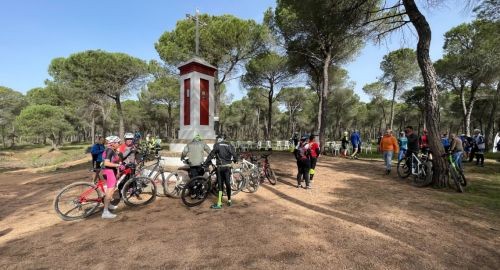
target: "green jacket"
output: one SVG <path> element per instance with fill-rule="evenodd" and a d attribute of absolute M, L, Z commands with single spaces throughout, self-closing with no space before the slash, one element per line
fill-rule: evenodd
<path fill-rule="evenodd" d="M 191 166 L 200 166 L 204 161 L 204 152 L 206 152 L 208 156 L 211 150 L 209 146 L 203 142 L 201 141 L 193 141 L 188 144 L 187 144 L 183 150 L 181 157 L 181 159 L 188 157 Z"/>

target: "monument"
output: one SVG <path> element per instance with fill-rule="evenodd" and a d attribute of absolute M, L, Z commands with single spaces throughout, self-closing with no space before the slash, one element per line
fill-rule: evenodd
<path fill-rule="evenodd" d="M 214 114 L 215 110 L 214 103 L 214 79 L 216 68 L 200 58 L 196 57 L 178 65 L 180 72 L 180 128 L 178 138 L 182 140 L 191 140 L 198 133 L 203 139 L 214 140 L 216 137 L 214 126 Z"/>

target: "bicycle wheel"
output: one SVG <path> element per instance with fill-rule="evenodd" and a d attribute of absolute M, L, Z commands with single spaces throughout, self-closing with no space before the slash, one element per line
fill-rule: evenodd
<path fill-rule="evenodd" d="M 138 206 L 147 204 L 152 202 L 155 200 L 157 191 L 156 190 L 156 186 L 154 182 L 150 178 L 146 177 L 135 177 L 128 180 L 124 185 L 121 191 L 122 197 L 126 205 L 131 206 Z"/>
<path fill-rule="evenodd" d="M 260 182 L 257 176 L 257 175 L 250 174 L 248 178 L 248 183 L 246 186 L 247 190 L 251 193 L 255 193 L 258 189 L 260 185 Z"/>
<path fill-rule="evenodd" d="M 193 178 L 188 182 L 186 184 L 183 188 L 181 192 L 181 199 L 185 205 L 189 207 L 193 207 L 199 205 L 205 201 L 211 188 L 210 180 L 202 176 L 198 176 Z"/>
<path fill-rule="evenodd" d="M 267 167 L 265 171 L 265 175 L 268 180 L 272 185 L 276 185 L 277 181 L 277 179 L 275 174 L 273 170 L 269 167 Z"/>
<path fill-rule="evenodd" d="M 171 173 L 166 177 L 167 178 L 162 180 L 162 184 L 165 195 L 174 198 L 179 198 L 184 184 L 186 183 L 182 182 L 186 180 L 176 172 L 173 173 Z"/>
<path fill-rule="evenodd" d="M 411 173 L 411 171 L 407 164 L 407 160 L 408 159 L 404 158 L 400 160 L 399 160 L 397 164 L 397 173 L 400 178 L 407 178 Z"/>
<path fill-rule="evenodd" d="M 241 191 L 245 186 L 246 184 L 244 175 L 240 172 L 239 171 L 235 171 L 231 173 L 231 195 L 235 195 Z"/>
<path fill-rule="evenodd" d="M 156 187 L 156 196 L 160 197 L 164 197 L 168 195 L 166 193 L 163 185 L 164 177 L 162 172 L 155 172 L 157 173 L 153 176 L 148 176 L 154 183 Z"/>
<path fill-rule="evenodd" d="M 463 187 L 467 186 L 467 181 L 465 177 L 462 169 L 456 169 L 458 170 L 458 174 L 460 182 L 460 183 Z"/>
<path fill-rule="evenodd" d="M 455 184 L 455 185 L 457 192 L 461 193 L 464 192 L 464 189 L 462 185 L 460 177 L 458 173 L 455 168 L 451 168 L 450 170 L 451 176 Z"/>
<path fill-rule="evenodd" d="M 424 187 L 430 185 L 432 182 L 432 176 L 433 178 L 432 169 L 432 162 L 430 161 L 426 161 L 425 163 L 418 165 L 422 167 L 420 167 L 420 171 L 419 175 L 416 175 L 413 182 L 414 185 L 420 187 Z"/>
<path fill-rule="evenodd" d="M 85 182 L 77 182 L 64 187 L 54 199 L 54 207 L 55 211 L 60 218 L 67 221 L 81 219 L 91 215 L 103 201 L 104 196 L 95 185 Z"/>

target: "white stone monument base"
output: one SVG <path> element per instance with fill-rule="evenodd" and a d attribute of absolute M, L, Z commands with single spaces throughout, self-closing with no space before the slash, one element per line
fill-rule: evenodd
<path fill-rule="evenodd" d="M 202 138 L 204 140 L 214 140 L 216 139 L 216 135 L 214 130 L 213 127 L 207 126 L 199 126 L 195 128 L 191 128 L 188 126 L 181 126 L 180 130 L 178 135 L 179 139 L 187 140 L 191 141 L 198 133 Z"/>

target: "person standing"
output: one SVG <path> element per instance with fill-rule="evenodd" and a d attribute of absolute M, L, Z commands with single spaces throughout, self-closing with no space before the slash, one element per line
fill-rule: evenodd
<path fill-rule="evenodd" d="M 479 166 L 484 167 L 484 159 L 485 145 L 485 141 L 483 135 L 481 134 L 479 129 L 475 129 L 474 131 L 473 144 L 473 150 L 474 154 L 476 157 L 476 166 Z"/>
<path fill-rule="evenodd" d="M 359 133 L 356 132 L 356 130 L 354 130 L 351 135 L 350 138 L 350 139 L 352 146 L 353 151 L 351 156 L 349 157 L 353 159 L 357 159 L 358 151 L 360 147 L 360 140 Z"/>
<path fill-rule="evenodd" d="M 113 218 L 117 217 L 108 210 L 115 210 L 118 206 L 111 205 L 110 202 L 114 192 L 116 188 L 117 180 L 120 170 L 124 169 L 124 166 L 120 163 L 119 151 L 118 149 L 120 145 L 121 139 L 116 136 L 109 136 L 105 138 L 108 145 L 103 154 L 103 168 L 102 172 L 106 177 L 106 188 L 104 200 L 104 209 L 102 214 L 102 218 L 108 219 L 109 218 Z"/>
<path fill-rule="evenodd" d="M 380 142 L 380 148 L 383 153 L 383 157 L 385 162 L 386 170 L 386 174 L 390 174 L 391 170 L 391 165 L 393 154 L 397 154 L 399 150 L 396 138 L 392 135 L 392 130 L 390 129 L 386 129 L 386 131 Z"/>
<path fill-rule="evenodd" d="M 315 135 L 311 134 L 310 138 L 309 136 L 310 154 L 310 162 L 311 164 L 309 172 L 310 176 L 309 177 L 310 182 L 312 182 L 315 174 L 315 169 L 317 161 L 320 155 L 320 149 L 319 145 L 316 141 L 315 139 Z"/>
<path fill-rule="evenodd" d="M 448 151 L 450 147 L 450 141 L 446 133 L 444 133 L 441 138 L 441 141 L 444 148 L 445 152 L 449 152 Z"/>
<path fill-rule="evenodd" d="M 407 139 L 408 143 L 407 144 L 408 147 L 406 152 L 405 157 L 410 157 L 410 161 L 413 154 L 417 155 L 419 151 L 419 139 L 417 135 L 415 134 L 412 126 L 407 126 L 405 130 L 405 132 Z M 407 164 L 408 168 L 414 168 L 408 159 Z"/>
<path fill-rule="evenodd" d="M 421 151 L 425 154 L 429 152 L 429 147 L 427 131 L 426 129 L 423 129 L 423 135 L 420 137 L 419 142 Z"/>
<path fill-rule="evenodd" d="M 201 137 L 198 133 L 190 143 L 185 146 L 181 155 L 181 161 L 188 159 L 189 167 L 189 178 L 193 178 L 199 175 L 203 175 L 204 171 L 202 167 L 202 164 L 204 160 L 204 153 L 210 154 L 211 150 L 207 144 L 203 142 Z"/>
<path fill-rule="evenodd" d="M 300 140 L 298 149 L 297 154 L 298 173 L 297 174 L 297 188 L 298 188 L 302 187 L 301 183 L 303 178 L 305 180 L 306 184 L 306 188 L 309 189 L 311 188 L 310 183 L 309 172 L 310 174 L 310 146 L 308 141 L 309 137 L 305 134 Z"/>
<path fill-rule="evenodd" d="M 136 149 L 134 143 L 134 134 L 130 133 L 126 133 L 125 132 L 124 137 L 125 142 L 119 146 L 119 154 L 121 159 L 125 164 L 134 163 L 135 163 L 136 157 L 135 159 Z"/>
<path fill-rule="evenodd" d="M 457 167 L 458 166 L 461 170 L 462 168 L 462 162 L 463 148 L 463 144 L 460 138 L 455 134 L 450 134 L 451 142 L 449 150 L 453 156 L 453 159 Z"/>
<path fill-rule="evenodd" d="M 343 132 L 343 136 L 341 140 L 341 149 L 342 153 L 340 154 L 344 157 L 347 157 L 349 140 L 348 137 L 348 133 L 349 132 L 345 131 Z"/>
<path fill-rule="evenodd" d="M 104 138 L 101 136 L 99 136 L 96 142 L 91 148 L 92 163 L 93 169 L 96 169 L 101 167 L 101 164 L 103 160 L 102 158 L 102 154 L 105 150 L 104 142 Z"/>
<path fill-rule="evenodd" d="M 399 149 L 398 161 L 402 160 L 404 157 L 406 153 L 408 145 L 408 140 L 406 137 L 404 131 L 400 132 L 400 136 L 398 139 L 398 144 L 400 151 Z"/>
<path fill-rule="evenodd" d="M 231 166 L 232 162 L 238 162 L 238 158 L 235 151 L 234 147 L 225 140 L 226 139 L 223 134 L 219 134 L 216 139 L 217 141 L 214 145 L 213 149 L 209 154 L 203 166 L 207 167 L 210 161 L 215 158 L 217 167 L 217 178 L 219 190 L 218 191 L 218 201 L 211 206 L 212 209 L 222 209 L 222 200 L 223 190 L 224 184 L 225 186 L 228 199 L 227 203 L 228 207 L 232 205 L 231 196 L 231 186 L 230 182 L 231 172 Z"/>

